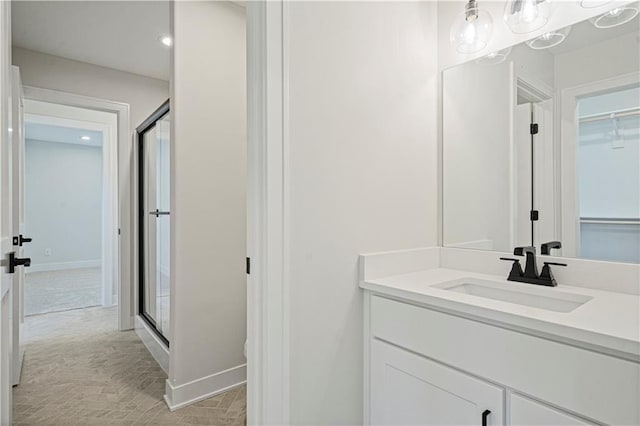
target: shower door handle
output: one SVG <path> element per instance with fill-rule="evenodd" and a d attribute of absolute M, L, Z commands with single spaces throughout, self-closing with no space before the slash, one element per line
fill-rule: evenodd
<path fill-rule="evenodd" d="M 155 211 L 149 212 L 150 215 L 154 215 L 154 216 L 158 217 L 162 215 L 170 215 L 170 212 L 168 211 L 159 211 L 157 208 Z"/>

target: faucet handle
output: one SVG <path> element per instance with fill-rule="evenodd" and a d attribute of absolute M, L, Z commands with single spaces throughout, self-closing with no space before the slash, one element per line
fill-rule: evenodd
<path fill-rule="evenodd" d="M 511 261 L 513 262 L 511 270 L 508 277 L 509 280 L 516 277 L 522 277 L 524 273 L 520 264 L 520 260 L 519 259 L 500 257 L 500 260 Z"/>
<path fill-rule="evenodd" d="M 515 248 L 513 253 L 514 255 L 523 256 L 526 254 L 531 253 L 529 254 L 535 255 L 536 253 L 536 248 L 532 246 L 525 246 L 523 247 L 517 247 Z"/>
<path fill-rule="evenodd" d="M 544 255 L 549 255 L 551 249 L 558 249 L 562 248 L 562 245 L 560 241 L 551 241 L 549 242 L 543 243 L 541 246 L 541 254 Z"/>
<path fill-rule="evenodd" d="M 545 283 L 543 285 L 555 287 L 557 283 L 551 271 L 550 265 L 559 266 L 568 266 L 564 263 L 552 262 L 545 262 L 540 275 L 540 279 Z"/>
<path fill-rule="evenodd" d="M 561 266 L 565 266 L 566 268 L 567 264 L 566 263 L 550 262 L 544 262 L 544 265 L 548 265 Z"/>

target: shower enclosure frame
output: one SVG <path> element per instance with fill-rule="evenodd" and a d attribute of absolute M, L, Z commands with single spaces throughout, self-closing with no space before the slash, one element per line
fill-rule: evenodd
<path fill-rule="evenodd" d="M 161 341 L 169 348 L 170 342 L 156 326 L 156 320 L 150 317 L 145 311 L 145 291 L 144 287 L 145 279 L 145 251 L 144 239 L 145 237 L 144 220 L 146 212 L 144 210 L 144 201 L 145 193 L 142 186 L 145 184 L 144 173 L 145 173 L 143 149 L 144 143 L 144 137 L 147 132 L 156 126 L 157 122 L 170 111 L 170 99 L 168 99 L 141 124 L 136 129 L 136 142 L 138 166 L 138 179 L 137 186 L 138 204 L 137 208 L 138 212 L 138 287 L 137 308 L 138 314 Z"/>

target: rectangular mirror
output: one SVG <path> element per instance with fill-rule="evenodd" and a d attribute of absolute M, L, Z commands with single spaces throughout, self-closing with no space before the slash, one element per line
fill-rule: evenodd
<path fill-rule="evenodd" d="M 511 252 L 515 246 L 536 246 L 541 254 L 624 262 L 640 262 L 640 23 L 637 2 L 612 10 L 608 13 L 448 69 L 443 72 L 443 240 L 444 246 Z"/>

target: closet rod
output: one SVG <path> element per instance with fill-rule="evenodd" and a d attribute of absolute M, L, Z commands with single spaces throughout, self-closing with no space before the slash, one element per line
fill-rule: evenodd
<path fill-rule="evenodd" d="M 633 108 L 607 113 L 597 114 L 584 117 L 578 119 L 581 123 L 598 121 L 609 120 L 617 118 L 621 118 L 640 114 L 640 107 L 635 107 L 637 108 Z"/>
<path fill-rule="evenodd" d="M 596 224 L 607 224 L 628 225 L 640 225 L 640 218 L 613 218 L 585 217 L 581 217 L 580 220 L 581 223 Z"/>

